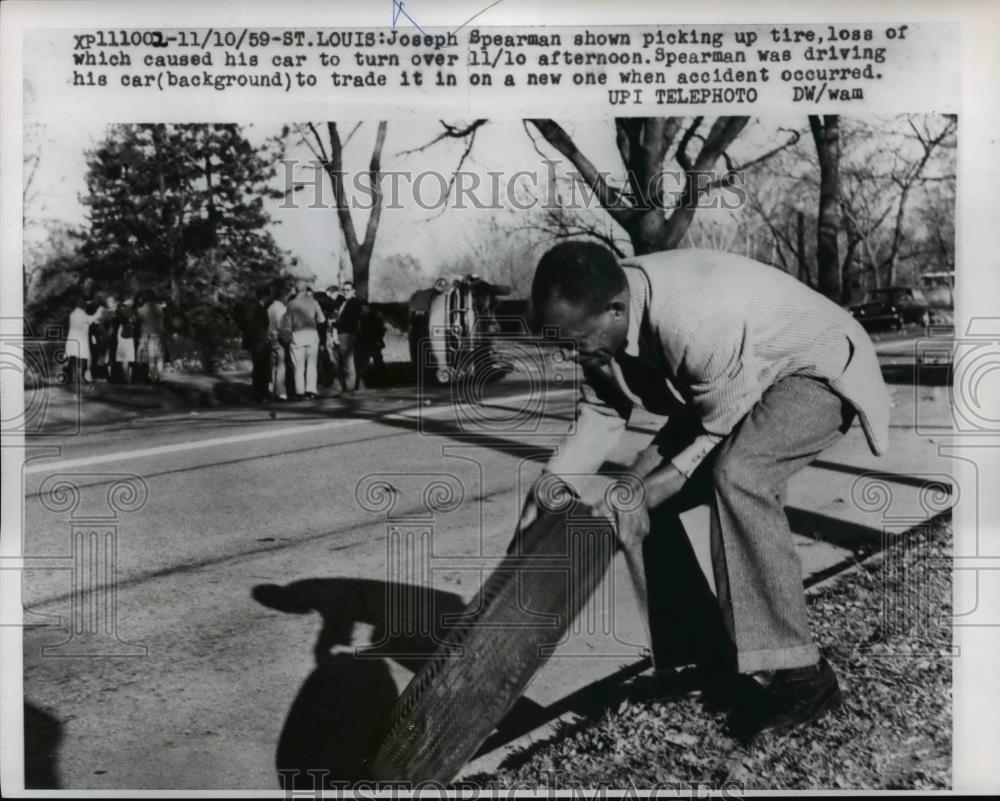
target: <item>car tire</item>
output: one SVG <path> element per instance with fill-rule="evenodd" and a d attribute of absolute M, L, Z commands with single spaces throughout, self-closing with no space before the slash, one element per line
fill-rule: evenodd
<path fill-rule="evenodd" d="M 414 783 L 452 781 L 506 716 L 599 585 L 616 551 L 616 540 L 610 522 L 593 520 L 575 526 L 565 513 L 546 512 L 519 538 L 520 550 L 508 554 L 446 636 L 439 649 L 409 683 L 386 720 L 384 736 L 372 763 L 373 780 Z"/>

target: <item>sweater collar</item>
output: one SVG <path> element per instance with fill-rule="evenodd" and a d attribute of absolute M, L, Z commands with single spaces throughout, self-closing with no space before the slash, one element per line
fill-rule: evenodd
<path fill-rule="evenodd" d="M 629 290 L 629 319 L 624 351 L 627 356 L 635 357 L 639 356 L 639 342 L 642 322 L 648 311 L 650 290 L 648 279 L 645 274 L 640 268 L 622 264 L 628 282 Z"/>

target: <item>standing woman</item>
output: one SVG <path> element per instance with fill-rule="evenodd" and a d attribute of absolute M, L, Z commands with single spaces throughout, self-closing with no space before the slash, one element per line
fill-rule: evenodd
<path fill-rule="evenodd" d="M 66 344 L 66 353 L 69 358 L 69 364 L 68 376 L 71 381 L 75 379 L 86 384 L 91 382 L 90 368 L 91 358 L 90 325 L 100 318 L 101 314 L 100 308 L 90 313 L 87 308 L 87 302 L 82 295 L 78 295 L 75 299 L 74 307 L 69 316 Z"/>
<path fill-rule="evenodd" d="M 289 357 L 288 352 L 290 340 L 285 334 L 281 326 L 283 320 L 286 313 L 286 307 L 282 300 L 283 291 L 278 281 L 273 284 L 273 298 L 267 309 L 269 323 L 268 328 L 268 337 L 271 347 L 271 393 L 277 400 L 288 400 L 286 378 L 286 361 Z"/>
<path fill-rule="evenodd" d="M 114 361 L 121 364 L 123 383 L 131 383 L 133 379 L 132 367 L 136 359 L 136 321 L 131 299 L 126 299 L 121 304 L 117 304 L 113 310 L 112 327 L 116 348 L 114 356 Z"/>
<path fill-rule="evenodd" d="M 163 366 L 163 341 L 164 327 L 162 306 L 156 302 L 153 292 L 141 291 L 137 294 L 135 302 L 139 331 L 137 353 L 138 361 L 146 365 L 149 375 L 149 380 L 153 383 L 160 382 Z"/>

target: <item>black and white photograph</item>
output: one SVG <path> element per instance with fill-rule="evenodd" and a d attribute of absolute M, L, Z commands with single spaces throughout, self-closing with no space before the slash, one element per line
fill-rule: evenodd
<path fill-rule="evenodd" d="M 18 733 L 17 754 L 4 745 L 5 792 L 27 797 L 59 791 L 251 791 L 289 798 L 382 793 L 507 797 L 517 792 L 740 797 L 762 791 L 986 791 L 995 777 L 968 740 L 997 692 L 970 667 L 994 638 L 989 475 L 996 423 L 998 321 L 970 302 L 974 248 L 993 228 L 967 199 L 997 167 L 968 163 L 996 111 L 969 110 L 976 74 L 961 67 L 973 2 L 961 4 L 965 22 L 932 21 L 893 2 L 871 20 L 838 14 L 785 23 L 685 17 L 640 3 L 620 20 L 575 18 L 568 4 L 529 24 L 502 5 L 392 1 L 357 25 L 275 20 L 275 10 L 227 27 L 203 17 L 110 22 L 108 2 L 92 23 L 51 13 L 17 21 L 19 74 L 4 62 L 4 84 L 22 92 L 18 125 L 5 121 L 5 203 L 4 230 L 21 234 L 3 250 L 3 723 Z"/>

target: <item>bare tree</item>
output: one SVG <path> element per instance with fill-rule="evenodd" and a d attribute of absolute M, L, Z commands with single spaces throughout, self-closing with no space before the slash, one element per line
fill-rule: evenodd
<path fill-rule="evenodd" d="M 509 287 L 514 297 L 528 297 L 538 254 L 539 243 L 537 229 L 524 225 L 505 225 L 495 217 L 490 217 L 466 233 L 467 239 L 465 246 L 446 258 L 442 267 L 443 274 L 476 274 L 489 281 Z"/>
<path fill-rule="evenodd" d="M 353 279 L 357 293 L 362 298 L 368 298 L 371 258 L 381 217 L 383 205 L 383 193 L 381 185 L 381 161 L 387 126 L 387 121 L 379 121 L 377 128 L 368 167 L 368 190 L 370 199 L 364 202 L 369 208 L 363 238 L 359 239 L 351 213 L 352 202 L 348 194 L 343 163 L 344 148 L 361 124 L 356 124 L 342 141 L 337 122 L 327 122 L 325 126 L 326 136 L 321 133 L 320 126 L 311 122 L 295 126 L 303 142 L 308 146 L 330 180 L 333 191 L 338 222 L 352 267 Z"/>
<path fill-rule="evenodd" d="M 952 164 L 957 118 L 952 115 L 941 117 L 908 115 L 905 119 L 906 130 L 900 135 L 892 137 L 881 135 L 882 146 L 848 171 L 846 178 L 850 191 L 841 198 L 842 212 L 849 225 L 853 238 L 859 241 L 876 286 L 893 285 L 897 280 L 897 269 L 900 259 L 907 258 L 902 249 L 908 238 L 907 212 L 915 192 L 927 184 L 955 179 Z M 928 169 L 942 153 L 947 155 L 936 174 L 929 174 Z"/>
<path fill-rule="evenodd" d="M 428 283 L 428 279 L 418 259 L 408 253 L 393 253 L 375 261 L 370 286 L 370 298 L 382 302 L 398 302 L 408 300 L 411 294 Z"/>
<path fill-rule="evenodd" d="M 811 265 L 815 261 L 816 239 L 816 214 L 806 213 L 807 205 L 818 192 L 817 165 L 815 147 L 806 147 L 803 141 L 776 156 L 765 165 L 746 174 L 743 185 L 746 208 L 758 220 L 762 235 L 758 240 L 758 259 L 771 264 L 793 275 L 809 286 L 815 286 L 814 271 Z"/>
<path fill-rule="evenodd" d="M 439 119 L 442 130 L 439 134 L 424 144 L 414 148 L 401 151 L 396 156 L 406 156 L 423 152 L 440 142 L 447 140 L 461 140 L 464 146 L 456 167 L 448 181 L 446 190 L 443 194 L 448 197 L 460 171 L 470 156 L 475 143 L 478 132 L 489 121 L 485 119 L 475 119 L 469 124 L 452 124 Z M 443 203 L 440 211 L 434 216 L 438 216 L 446 210 L 447 206 Z"/>
<path fill-rule="evenodd" d="M 36 185 L 37 176 L 46 142 L 46 130 L 44 125 L 30 124 L 25 126 L 23 154 L 22 215 L 22 231 L 25 235 L 29 229 L 41 223 L 40 216 L 44 206 L 39 207 L 40 194 Z M 36 248 L 27 247 L 23 260 L 23 299 L 27 299 L 33 279 L 41 264 Z"/>
<path fill-rule="evenodd" d="M 798 135 L 745 164 L 735 165 L 727 151 L 749 122 L 749 117 L 725 116 L 717 118 L 705 133 L 700 132 L 705 118 L 698 116 L 685 126 L 684 117 L 636 118 L 615 118 L 615 144 L 624 166 L 625 179 L 614 182 L 608 172 L 599 170 L 579 148 L 566 130 L 552 119 L 533 119 L 527 120 L 548 143 L 567 159 L 594 193 L 599 204 L 627 234 L 636 255 L 677 247 L 681 242 L 703 198 L 711 191 L 731 184 L 736 174 L 769 158 L 793 144 Z M 664 188 L 665 166 L 672 150 L 673 159 L 680 167 L 680 193 L 675 202 L 668 198 Z M 720 176 L 715 171 L 719 160 L 725 160 L 726 168 Z M 697 152 L 693 152 L 693 143 L 698 141 Z"/>
<path fill-rule="evenodd" d="M 354 284 L 359 297 L 368 298 L 372 255 L 384 204 L 384 195 L 381 185 L 381 162 L 387 127 L 387 121 L 379 121 L 369 162 L 367 191 L 371 198 L 363 202 L 369 213 L 363 238 L 359 240 L 351 213 L 352 202 L 347 190 L 343 164 L 343 150 L 362 124 L 358 122 L 342 141 L 337 122 L 327 122 L 325 138 L 316 124 L 308 123 L 294 126 L 301 140 L 311 151 L 329 178 L 333 191 L 339 226 L 351 264 Z M 457 167 L 448 184 L 448 192 L 452 188 L 457 173 L 470 155 L 478 129 L 488 121 L 479 119 L 465 125 L 454 125 L 441 121 L 442 131 L 430 141 L 418 147 L 402 151 L 395 155 L 402 156 L 421 152 L 443 140 L 464 140 L 465 146 Z"/>
<path fill-rule="evenodd" d="M 841 265 L 839 255 L 840 199 L 840 132 L 838 115 L 809 115 L 809 122 L 818 157 L 820 177 L 817 222 L 817 248 L 816 252 L 818 288 L 823 294 L 839 303 L 842 299 Z"/>
<path fill-rule="evenodd" d="M 953 179 L 934 184 L 927 192 L 923 203 L 916 209 L 921 231 L 919 235 L 913 238 L 912 247 L 898 258 L 902 262 L 913 265 L 911 269 L 955 271 L 955 183 Z"/>
<path fill-rule="evenodd" d="M 569 239 L 587 237 L 596 239 L 604 244 L 619 258 L 624 258 L 631 247 L 630 239 L 622 235 L 606 214 L 599 217 L 589 209 L 581 208 L 574 202 L 567 203 L 563 192 L 557 188 L 551 199 L 555 202 L 548 202 L 542 205 L 540 213 L 527 222 L 521 229 L 535 231 L 551 239 Z"/>

